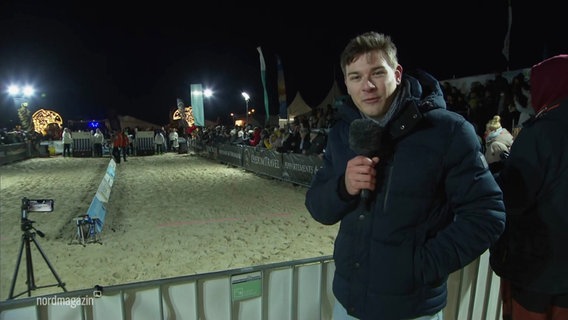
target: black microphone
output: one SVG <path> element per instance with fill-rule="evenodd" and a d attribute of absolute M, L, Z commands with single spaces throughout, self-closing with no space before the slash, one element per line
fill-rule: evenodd
<path fill-rule="evenodd" d="M 349 143 L 350 149 L 354 151 L 356 154 L 365 156 L 370 158 L 378 156 L 383 129 L 377 122 L 371 119 L 357 119 L 351 122 L 349 132 Z M 362 200 L 367 200 L 370 195 L 370 189 L 362 189 L 360 195 Z"/>

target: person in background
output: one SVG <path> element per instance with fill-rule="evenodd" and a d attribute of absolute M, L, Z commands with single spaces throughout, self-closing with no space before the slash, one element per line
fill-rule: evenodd
<path fill-rule="evenodd" d="M 518 122 L 514 127 L 522 127 L 522 124 L 534 116 L 534 110 L 531 106 L 530 86 L 528 84 L 525 80 L 524 75 L 521 73 L 513 78 L 512 85 L 512 89 L 513 103 L 515 108 L 519 115 Z"/>
<path fill-rule="evenodd" d="M 167 152 L 169 149 L 168 142 L 169 144 L 169 135 L 167 131 L 163 125 L 159 130 L 162 134 L 164 138 L 163 148 L 163 152 Z"/>
<path fill-rule="evenodd" d="M 551 57 L 531 67 L 530 88 L 535 117 L 524 124 L 512 147 L 509 155 L 498 177 L 498 181 L 503 191 L 507 217 L 506 230 L 495 246 L 491 248 L 490 262 L 493 269 L 502 279 L 501 288 L 503 303 L 503 318 L 517 320 L 568 320 L 568 211 L 568 129 L 568 54 Z"/>
<path fill-rule="evenodd" d="M 129 153 L 128 149 L 129 149 L 130 142 L 128 136 L 128 129 L 125 129 L 121 131 L 120 134 L 121 135 L 119 143 L 120 143 L 120 150 L 122 154 L 124 162 L 128 161 L 127 160 L 127 154 Z"/>
<path fill-rule="evenodd" d="M 120 150 L 122 143 L 122 138 L 121 131 L 113 131 L 111 134 L 112 151 L 112 155 L 115 162 L 118 164 L 121 162 L 120 151 Z"/>
<path fill-rule="evenodd" d="M 67 157 L 65 156 L 71 157 L 71 146 L 73 142 L 73 140 L 71 132 L 69 128 L 64 128 L 62 136 L 63 150 L 63 157 Z"/>
<path fill-rule="evenodd" d="M 282 142 L 282 146 L 279 150 L 279 152 L 284 153 L 295 153 L 298 147 L 301 138 L 300 133 L 300 125 L 293 124 L 284 130 L 286 130 L 283 136 Z"/>
<path fill-rule="evenodd" d="M 131 151 L 131 154 L 134 155 L 136 154 L 136 137 L 138 133 L 139 129 L 138 127 L 134 127 L 130 132 L 129 139 Z M 150 130 L 149 128 L 148 130 Z"/>
<path fill-rule="evenodd" d="M 177 152 L 179 148 L 179 136 L 176 128 L 171 128 L 173 129 L 170 129 L 169 137 L 171 149 L 172 150 L 170 151 Z"/>
<path fill-rule="evenodd" d="M 495 115 L 486 125 L 486 129 L 484 137 L 485 145 L 485 157 L 489 165 L 490 169 L 494 174 L 500 171 L 503 161 L 508 155 L 514 140 L 513 135 L 506 129 L 501 126 L 500 117 L 499 115 Z"/>
<path fill-rule="evenodd" d="M 257 146 L 261 141 L 261 131 L 260 127 L 254 127 L 252 134 L 248 141 L 248 145 L 253 146 Z"/>
<path fill-rule="evenodd" d="M 102 157 L 103 155 L 103 145 L 105 137 L 100 128 L 96 128 L 96 130 L 93 136 L 93 140 L 94 156 L 97 157 Z"/>
<path fill-rule="evenodd" d="M 309 148 L 306 153 L 308 155 L 315 155 L 321 158 L 323 155 L 325 149 L 326 139 L 324 132 L 320 129 L 314 129 L 316 130 L 311 130 L 310 135 L 310 144 Z"/>
<path fill-rule="evenodd" d="M 434 77 L 420 70 L 415 77 L 405 74 L 397 58 L 397 49 L 389 36 L 375 32 L 369 32 L 352 38 L 341 54 L 340 63 L 349 98 L 337 111 L 341 116 L 329 131 L 322 166 L 315 174 L 306 195 L 305 204 L 312 217 L 324 225 L 340 224 L 334 247 L 335 271 L 333 281 L 333 292 L 337 302 L 333 312 L 334 320 L 355 319 L 442 319 L 447 300 L 447 281 L 449 275 L 474 261 L 498 239 L 504 228 L 505 218 L 502 194 L 485 161 L 473 126 L 461 116 L 446 109 L 440 85 Z M 370 146 L 378 151 L 376 156 L 358 155 L 349 144 L 351 123 L 357 119 L 366 119 L 382 129 L 368 139 L 381 144 Z"/>
<path fill-rule="evenodd" d="M 311 147 L 310 130 L 308 127 L 302 127 L 300 130 L 300 137 L 299 142 L 297 145 L 297 149 L 294 150 L 295 153 L 298 153 L 306 155 Z"/>
<path fill-rule="evenodd" d="M 165 151 L 166 139 L 163 134 L 162 131 L 163 130 L 157 130 L 154 137 L 154 141 L 156 148 L 156 154 L 162 155 Z"/>
<path fill-rule="evenodd" d="M 280 150 L 282 146 L 282 141 L 285 130 L 284 128 L 275 127 L 270 135 L 268 140 L 267 147 L 268 149 L 276 151 Z M 268 147 L 269 144 L 270 147 Z"/>

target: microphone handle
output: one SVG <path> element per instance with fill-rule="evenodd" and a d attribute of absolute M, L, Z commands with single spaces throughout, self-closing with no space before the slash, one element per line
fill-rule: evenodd
<path fill-rule="evenodd" d="M 361 200 L 366 201 L 369 199 L 370 195 L 370 190 L 368 189 L 362 189 L 360 193 Z"/>

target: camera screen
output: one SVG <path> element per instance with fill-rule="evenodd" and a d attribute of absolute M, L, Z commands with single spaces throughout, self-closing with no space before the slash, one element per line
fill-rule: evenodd
<path fill-rule="evenodd" d="M 52 212 L 54 209 L 54 200 L 52 199 L 43 199 L 39 200 L 28 200 L 28 211 L 33 212 Z"/>

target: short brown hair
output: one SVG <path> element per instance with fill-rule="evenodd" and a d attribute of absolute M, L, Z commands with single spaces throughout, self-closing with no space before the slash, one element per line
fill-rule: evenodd
<path fill-rule="evenodd" d="M 341 54 L 340 59 L 340 67 L 345 76 L 346 66 L 350 64 L 363 54 L 374 51 L 381 51 L 384 53 L 384 57 L 389 66 L 394 69 L 398 65 L 397 50 L 396 46 L 390 36 L 380 33 L 372 31 L 373 32 L 367 32 L 357 36 L 349 41 L 349 42 Z"/>

